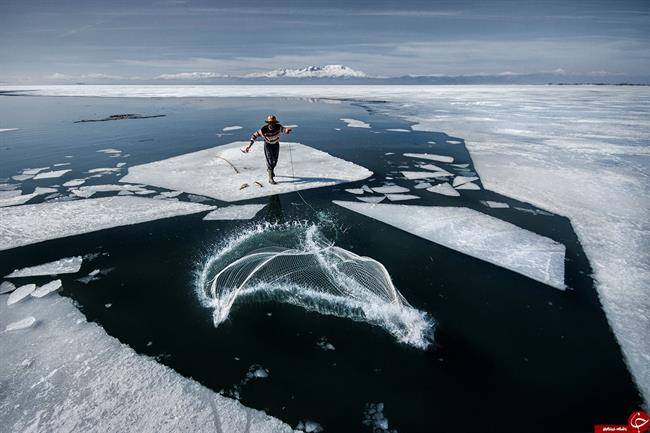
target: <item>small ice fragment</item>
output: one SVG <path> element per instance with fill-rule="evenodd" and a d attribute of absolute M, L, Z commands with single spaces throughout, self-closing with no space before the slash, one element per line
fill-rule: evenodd
<path fill-rule="evenodd" d="M 3 281 L 0 285 L 0 294 L 5 294 L 13 291 L 17 288 L 16 287 L 12 282 L 7 281 Z"/>
<path fill-rule="evenodd" d="M 34 180 L 56 178 L 60 177 L 67 173 L 71 171 L 70 169 L 63 169 L 65 170 L 50 171 L 46 172 L 42 172 L 38 174 L 34 177 Z"/>
<path fill-rule="evenodd" d="M 9 132 L 18 130 L 18 128 L 2 128 L 1 130 L 0 128 L 0 132 Z"/>
<path fill-rule="evenodd" d="M 386 131 L 397 132 L 411 132 L 410 130 L 398 128 L 389 128 L 391 129 L 386 129 Z"/>
<path fill-rule="evenodd" d="M 180 191 L 169 191 L 167 192 L 162 192 L 160 195 L 164 197 L 171 198 L 176 197 L 182 194 L 184 192 Z"/>
<path fill-rule="evenodd" d="M 296 427 L 297 430 L 300 430 L 306 433 L 319 433 L 324 431 L 324 430 L 320 424 L 314 421 L 309 420 L 305 420 L 303 421 L 299 421 L 299 422 Z"/>
<path fill-rule="evenodd" d="M 11 323 L 6 326 L 5 331 L 12 331 L 29 328 L 29 327 L 33 326 L 36 322 L 36 320 L 32 315 L 21 320 L 14 322 Z"/>
<path fill-rule="evenodd" d="M 455 188 L 458 190 L 480 190 L 480 187 L 476 184 L 472 182 L 467 182 Z"/>
<path fill-rule="evenodd" d="M 361 188 L 358 188 L 354 189 L 345 189 L 346 192 L 351 193 L 357 195 L 363 195 L 365 191 Z"/>
<path fill-rule="evenodd" d="M 116 164 L 116 168 L 120 168 L 126 165 L 126 163 L 122 162 Z"/>
<path fill-rule="evenodd" d="M 99 280 L 99 277 L 96 276 L 100 273 L 100 269 L 95 269 L 87 275 L 76 280 L 84 284 L 87 284 L 93 281 Z"/>
<path fill-rule="evenodd" d="M 87 173 L 105 173 L 116 172 L 120 171 L 120 169 L 115 167 L 99 167 L 101 168 L 96 168 L 88 170 Z"/>
<path fill-rule="evenodd" d="M 493 208 L 509 208 L 509 205 L 506 203 L 494 201 L 481 201 L 482 204 L 488 207 Z"/>
<path fill-rule="evenodd" d="M 95 191 L 84 189 L 72 189 L 70 192 L 76 196 L 78 197 L 85 198 L 89 198 L 95 194 Z"/>
<path fill-rule="evenodd" d="M 424 189 L 428 188 L 432 186 L 432 184 L 428 182 L 419 182 L 421 183 L 417 183 L 414 187 L 416 189 Z"/>
<path fill-rule="evenodd" d="M 361 201 L 368 203 L 379 203 L 384 200 L 386 196 L 375 196 L 363 197 L 359 197 L 357 196 L 356 198 Z"/>
<path fill-rule="evenodd" d="M 479 179 L 476 177 L 456 176 L 453 181 L 453 187 L 457 187 L 465 183 L 471 182 Z"/>
<path fill-rule="evenodd" d="M 453 157 L 441 155 L 424 153 L 404 153 L 403 155 L 407 157 L 426 159 L 434 161 L 442 162 L 447 163 L 451 163 L 455 160 Z"/>
<path fill-rule="evenodd" d="M 52 165 L 55 167 L 67 166 L 71 164 L 68 162 L 64 163 L 59 163 Z"/>
<path fill-rule="evenodd" d="M 387 156 L 394 155 L 394 152 L 386 152 L 387 153 L 383 154 Z"/>
<path fill-rule="evenodd" d="M 448 173 L 448 171 L 444 169 L 433 164 L 422 164 L 418 167 L 427 170 Z"/>
<path fill-rule="evenodd" d="M 229 126 L 222 128 L 222 131 L 226 132 L 227 131 L 232 131 L 242 129 L 242 126 Z"/>
<path fill-rule="evenodd" d="M 83 260 L 81 256 L 74 256 L 35 266 L 15 270 L 10 274 L 5 277 L 7 278 L 30 277 L 35 276 L 56 275 L 74 273 L 78 272 L 82 264 Z"/>
<path fill-rule="evenodd" d="M 427 188 L 427 191 L 444 195 L 449 196 L 460 196 L 460 192 L 459 194 L 449 183 L 446 182 L 444 183 Z"/>
<path fill-rule="evenodd" d="M 40 287 L 32 292 L 30 296 L 37 298 L 41 298 L 57 290 L 62 287 L 62 283 L 60 279 L 54 280 Z"/>
<path fill-rule="evenodd" d="M 369 186 L 365 185 L 364 185 L 360 188 L 364 191 L 368 193 L 373 193 L 373 191 Z"/>
<path fill-rule="evenodd" d="M 135 191 L 135 194 L 140 195 L 147 195 L 156 193 L 158 191 L 152 190 L 148 190 L 147 189 L 143 190 Z"/>
<path fill-rule="evenodd" d="M 410 190 L 407 188 L 396 185 L 386 185 L 388 186 L 376 187 L 371 189 L 376 193 L 386 194 L 389 193 L 394 194 L 407 192 Z"/>
<path fill-rule="evenodd" d="M 432 172 L 428 171 L 424 172 L 408 171 L 401 171 L 401 174 L 407 179 L 411 180 L 426 179 L 442 177 L 450 176 L 450 174 L 439 172 Z"/>
<path fill-rule="evenodd" d="M 459 168 L 465 168 L 469 167 L 469 164 L 450 164 L 454 167 Z"/>
<path fill-rule="evenodd" d="M 407 194 L 387 194 L 386 197 L 391 201 L 403 201 L 408 200 L 419 199 L 420 197 L 415 195 Z"/>
<path fill-rule="evenodd" d="M 122 151 L 117 149 L 109 148 L 107 149 L 103 149 L 96 151 L 100 153 L 113 154 L 117 154 L 122 153 Z"/>
<path fill-rule="evenodd" d="M 49 166 L 45 167 L 35 168 L 26 169 L 22 170 L 22 174 L 25 175 L 35 175 L 41 172 L 50 168 Z"/>
<path fill-rule="evenodd" d="M 460 144 L 463 142 L 456 140 L 447 140 L 446 143 L 453 144 Z"/>
<path fill-rule="evenodd" d="M 266 206 L 265 204 L 250 204 L 248 205 L 233 205 L 216 209 L 206 215 L 203 219 L 207 221 L 216 220 L 249 220 L 255 217 L 255 216 L 260 210 Z"/>
<path fill-rule="evenodd" d="M 119 191 L 117 195 L 120 196 L 130 195 L 134 195 L 134 193 L 130 191 L 126 190 L 121 190 L 123 191 Z"/>
<path fill-rule="evenodd" d="M 36 288 L 36 284 L 28 284 L 17 288 L 17 289 L 10 294 L 7 300 L 7 305 L 11 305 L 16 303 L 29 296 Z"/>
<path fill-rule="evenodd" d="M 343 118 L 339 119 L 346 123 L 347 127 L 354 128 L 371 128 L 370 124 L 366 123 L 362 121 L 349 118 Z"/>
<path fill-rule="evenodd" d="M 22 174 L 24 175 L 18 175 L 12 176 L 12 179 L 18 181 L 23 181 L 29 179 L 30 179 L 35 175 L 28 175 Z"/>
<path fill-rule="evenodd" d="M 106 303 L 105 305 L 105 309 L 106 307 L 107 309 L 111 307 L 112 307 L 112 303 Z"/>

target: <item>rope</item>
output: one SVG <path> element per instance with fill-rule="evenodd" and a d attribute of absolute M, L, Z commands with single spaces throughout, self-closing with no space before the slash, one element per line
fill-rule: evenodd
<path fill-rule="evenodd" d="M 317 213 L 317 212 L 304 198 L 294 183 L 294 190 L 305 204 L 315 213 Z M 292 176 L 295 180 L 296 179 L 292 154 L 292 146 L 290 142 L 289 141 L 288 146 L 289 146 L 290 160 L 292 172 Z"/>
<path fill-rule="evenodd" d="M 229 161 L 225 158 L 221 156 L 217 155 L 216 158 L 221 159 L 227 162 L 234 170 L 238 175 L 239 173 L 239 172 L 237 168 Z"/>

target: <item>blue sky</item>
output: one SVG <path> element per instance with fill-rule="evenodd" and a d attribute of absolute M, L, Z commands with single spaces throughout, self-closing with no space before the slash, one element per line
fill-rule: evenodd
<path fill-rule="evenodd" d="M 162 74 L 193 72 L 238 75 L 286 67 L 295 68 L 311 65 L 342 64 L 375 76 L 424 75 L 432 74 L 455 75 L 526 73 L 561 70 L 573 73 L 601 75 L 607 74 L 650 75 L 650 1 L 412 1 L 408 0 L 392 1 L 217 1 L 173 0 L 151 1 L 38 1 L 0 0 L 0 81 L 7 83 L 44 83 L 69 79 L 107 81 L 150 80 Z"/>

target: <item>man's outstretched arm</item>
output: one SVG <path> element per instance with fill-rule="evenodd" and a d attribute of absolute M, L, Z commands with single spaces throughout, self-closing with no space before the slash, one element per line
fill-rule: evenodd
<path fill-rule="evenodd" d="M 248 153 L 250 150 L 250 149 L 258 137 L 263 137 L 262 131 L 260 130 L 256 130 L 251 136 L 249 145 L 244 149 L 244 152 Z"/>

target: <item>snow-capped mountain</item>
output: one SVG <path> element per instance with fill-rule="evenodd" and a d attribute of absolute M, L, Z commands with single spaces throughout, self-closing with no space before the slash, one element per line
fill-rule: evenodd
<path fill-rule="evenodd" d="M 157 80 L 202 80 L 220 78 L 226 78 L 229 76 L 227 75 L 211 72 L 182 72 L 184 73 L 168 74 L 163 74 L 158 76 L 153 79 Z"/>
<path fill-rule="evenodd" d="M 326 65 L 324 66 L 310 66 L 298 69 L 290 69 L 286 68 L 276 69 L 268 72 L 247 74 L 245 77 L 254 78 L 364 78 L 369 76 L 365 72 L 359 71 L 343 65 Z"/>

